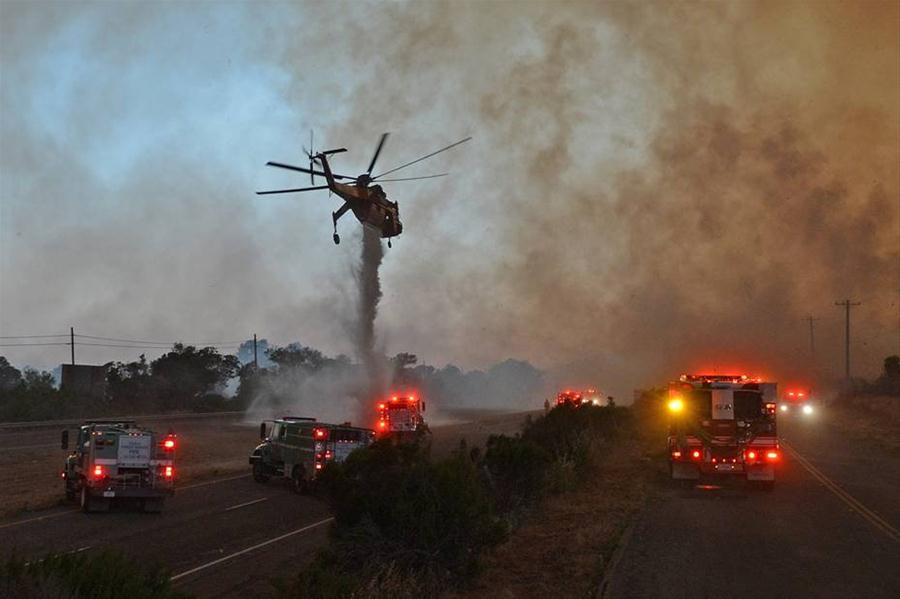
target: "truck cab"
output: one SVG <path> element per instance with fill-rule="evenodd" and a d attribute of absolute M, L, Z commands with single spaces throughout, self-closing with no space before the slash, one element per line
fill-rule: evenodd
<path fill-rule="evenodd" d="M 669 424 L 668 449 L 671 478 L 675 480 L 698 480 L 703 476 L 737 475 L 766 488 L 775 484 L 775 469 L 781 458 L 776 425 L 776 383 L 753 379 L 745 375 L 682 375 L 679 381 L 670 383 L 667 406 L 670 417 Z"/>
<path fill-rule="evenodd" d="M 374 430 L 350 426 L 349 422 L 341 424 L 318 423 L 315 418 L 285 416 L 271 421 L 265 421 L 260 424 L 260 435 L 262 442 L 250 453 L 249 460 L 255 482 L 264 483 L 274 477 L 289 478 L 296 492 L 304 492 L 314 483 L 319 473 L 330 463 L 341 463 L 356 449 L 368 446 L 374 441 L 375 434 Z"/>
<path fill-rule="evenodd" d="M 78 499 L 83 512 L 107 511 L 112 501 L 122 499 L 140 500 L 144 511 L 153 512 L 161 511 L 165 498 L 174 494 L 176 437 L 173 431 L 164 436 L 138 426 L 133 420 L 95 420 L 86 422 L 79 427 L 72 450 L 67 456 L 62 474 L 67 499 Z M 69 430 L 63 430 L 61 438 L 61 449 L 69 449 Z"/>

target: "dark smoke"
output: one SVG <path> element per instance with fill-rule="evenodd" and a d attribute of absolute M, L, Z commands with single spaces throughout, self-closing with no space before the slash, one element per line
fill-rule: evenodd
<path fill-rule="evenodd" d="M 363 232 L 359 267 L 355 274 L 358 286 L 358 299 L 357 310 L 358 314 L 356 348 L 357 356 L 365 369 L 368 378 L 367 395 L 372 398 L 384 392 L 387 383 L 384 355 L 376 350 L 375 322 L 378 312 L 378 307 L 382 294 L 379 272 L 384 253 L 379 230 L 368 226 L 363 226 Z"/>

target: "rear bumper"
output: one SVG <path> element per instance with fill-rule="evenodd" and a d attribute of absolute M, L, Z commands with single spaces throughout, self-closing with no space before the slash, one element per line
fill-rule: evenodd
<path fill-rule="evenodd" d="M 174 486 L 164 487 L 145 487 L 105 485 L 88 487 L 88 492 L 92 497 L 111 498 L 163 498 L 174 495 Z"/>
<path fill-rule="evenodd" d="M 671 477 L 676 480 L 697 480 L 702 476 L 742 476 L 751 481 L 775 481 L 775 466 L 771 464 L 750 465 L 741 463 L 713 464 L 709 462 L 697 462 L 671 461 Z"/>

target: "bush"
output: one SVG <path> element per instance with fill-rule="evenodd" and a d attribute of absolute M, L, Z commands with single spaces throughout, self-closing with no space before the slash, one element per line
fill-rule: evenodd
<path fill-rule="evenodd" d="M 505 528 L 494 514 L 491 498 L 472 459 L 462 450 L 443 460 L 432 461 L 425 450 L 417 445 L 395 445 L 382 440 L 365 449 L 355 452 L 342 464 L 330 465 L 318 481 L 334 510 L 334 552 L 320 557 L 284 594 L 297 597 L 390 596 L 411 596 L 431 595 L 447 585 L 458 585 L 472 580 L 477 572 L 481 552 L 505 539 Z"/>
<path fill-rule="evenodd" d="M 12 558 L 0 567 L 0 596 L 24 599 L 44 599 L 48 597 L 79 599 L 116 599 L 122 597 L 133 599 L 185 599 L 187 595 L 172 590 L 168 575 L 164 570 L 156 568 L 150 569 L 139 567 L 136 563 L 121 555 L 106 551 L 95 554 L 54 554 L 37 561 L 27 563 Z"/>

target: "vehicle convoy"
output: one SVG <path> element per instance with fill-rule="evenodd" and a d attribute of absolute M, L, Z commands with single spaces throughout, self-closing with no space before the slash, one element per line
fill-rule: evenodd
<path fill-rule="evenodd" d="M 812 416 L 816 411 L 816 405 L 811 390 L 797 387 L 799 388 L 792 388 L 783 394 L 779 403 L 779 411 L 785 414 L 797 413 L 807 417 Z"/>
<path fill-rule="evenodd" d="M 745 375 L 682 375 L 679 381 L 671 382 L 668 389 L 668 408 L 670 415 L 668 449 L 671 478 L 677 480 L 699 480 L 701 476 L 726 475 L 741 475 L 749 482 L 768 487 L 774 486 L 776 466 L 781 458 L 776 429 L 776 383 L 749 378 Z"/>
<path fill-rule="evenodd" d="M 593 388 L 589 388 L 583 391 L 575 391 L 568 389 L 557 394 L 556 402 L 556 406 L 569 405 L 576 407 L 587 405 L 600 406 L 604 404 L 602 393 Z"/>
<path fill-rule="evenodd" d="M 145 512 L 158 512 L 162 510 L 165 498 L 174 494 L 176 437 L 173 431 L 164 436 L 139 426 L 134 421 L 112 420 L 92 420 L 80 425 L 72 452 L 67 457 L 62 475 L 65 485 L 66 497 L 71 500 L 77 498 L 84 512 L 107 511 L 112 500 L 127 499 L 140 501 Z M 69 430 L 63 430 L 61 437 L 62 449 L 69 449 Z"/>
<path fill-rule="evenodd" d="M 565 405 L 578 406 L 582 405 L 583 396 L 581 392 L 568 389 L 557 394 L 556 405 L 559 406 Z"/>
<path fill-rule="evenodd" d="M 383 401 L 378 403 L 378 415 L 377 430 L 379 438 L 388 438 L 401 442 L 412 442 L 420 440 L 424 436 L 431 434 L 424 419 L 425 402 L 414 395 L 394 395 L 388 400 Z"/>
<path fill-rule="evenodd" d="M 354 450 L 370 445 L 374 440 L 375 434 L 374 430 L 350 426 L 349 422 L 340 425 L 317 422 L 315 418 L 285 416 L 272 421 L 265 421 L 260 424 L 260 438 L 264 441 L 252 450 L 249 458 L 254 480 L 263 484 L 273 477 L 289 478 L 296 492 L 304 492 L 314 483 L 318 475 L 328 463 L 342 463 Z"/>

